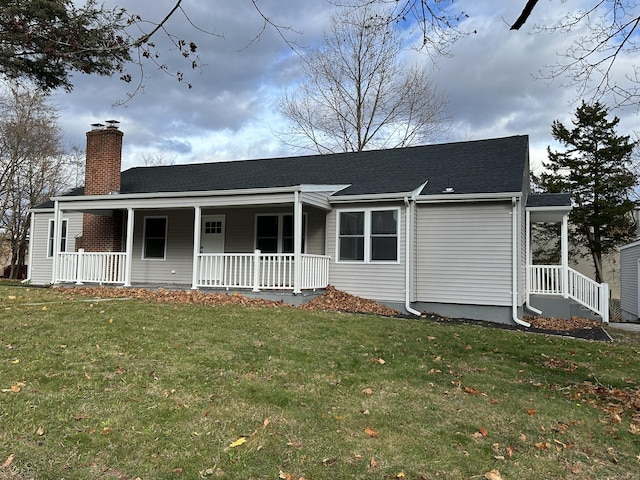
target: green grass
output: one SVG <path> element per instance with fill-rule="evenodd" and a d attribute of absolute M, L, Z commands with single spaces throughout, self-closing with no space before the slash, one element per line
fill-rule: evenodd
<path fill-rule="evenodd" d="M 297 478 L 430 478 L 451 479 L 484 478 L 486 473 L 496 469 L 504 479 L 640 479 L 640 434 L 635 433 L 639 413 L 615 398 L 597 397 L 595 386 L 629 393 L 640 389 L 640 359 L 638 342 L 597 343 L 514 332 L 478 326 L 455 326 L 429 322 L 275 308 L 212 307 L 121 301 L 85 301 L 67 291 L 0 286 L 0 466 L 0 480 L 63 479 Z M 231 447 L 241 437 L 245 443 Z"/>

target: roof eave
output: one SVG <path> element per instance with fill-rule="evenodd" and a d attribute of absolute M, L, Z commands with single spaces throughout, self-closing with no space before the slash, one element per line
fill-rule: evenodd
<path fill-rule="evenodd" d="M 417 203 L 439 203 L 462 202 L 485 201 L 503 200 L 512 199 L 513 197 L 522 198 L 522 192 L 497 192 L 493 193 L 474 193 L 466 194 L 448 193 L 428 195 L 419 195 L 416 199 Z"/>

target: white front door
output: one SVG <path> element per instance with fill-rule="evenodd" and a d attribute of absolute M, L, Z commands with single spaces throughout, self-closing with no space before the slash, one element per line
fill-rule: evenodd
<path fill-rule="evenodd" d="M 201 230 L 200 253 L 224 253 L 225 225 L 225 215 L 203 215 L 202 218 Z"/>
<path fill-rule="evenodd" d="M 224 253 L 225 224 L 225 215 L 203 215 L 201 219 L 200 253 L 205 254 L 201 259 L 201 272 L 202 280 L 206 285 L 215 286 L 219 286 L 223 284 L 224 269 L 224 256 L 220 255 L 205 255 L 207 254 L 220 254 Z"/>

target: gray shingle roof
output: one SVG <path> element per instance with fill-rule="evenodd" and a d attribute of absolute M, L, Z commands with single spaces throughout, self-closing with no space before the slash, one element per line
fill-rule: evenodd
<path fill-rule="evenodd" d="M 350 185 L 339 195 L 356 195 L 412 192 L 426 181 L 429 181 L 422 194 L 441 194 L 446 187 L 452 187 L 456 194 L 473 193 L 522 192 L 524 179 L 528 177 L 528 136 L 514 136 L 494 139 L 362 152 L 225 162 L 149 167 L 136 167 L 122 172 L 121 194 L 228 190 L 294 186 L 303 184 Z"/>
<path fill-rule="evenodd" d="M 544 194 L 532 194 L 527 197 L 527 207 L 568 207 L 572 205 L 571 197 L 569 193 L 548 193 Z"/>
<path fill-rule="evenodd" d="M 149 167 L 135 167 L 122 172 L 120 194 L 230 190 L 295 186 L 302 185 L 351 185 L 337 193 L 339 195 L 362 195 L 412 192 L 427 181 L 421 195 L 440 195 L 448 188 L 454 189 L 452 195 L 489 193 L 520 192 L 524 190 L 523 182 L 528 181 L 528 135 L 492 139 L 360 152 L 225 162 Z M 66 194 L 70 196 L 83 195 L 83 187 Z M 53 208 L 53 201 L 37 206 L 36 209 Z"/>

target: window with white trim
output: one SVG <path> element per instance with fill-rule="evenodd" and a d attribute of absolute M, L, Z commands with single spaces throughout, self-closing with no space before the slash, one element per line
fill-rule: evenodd
<path fill-rule="evenodd" d="M 398 240 L 399 220 L 399 209 L 365 209 L 353 211 L 338 211 L 338 237 L 337 248 L 339 261 L 348 262 L 397 262 L 399 257 L 399 244 Z"/>
<path fill-rule="evenodd" d="M 255 248 L 264 253 L 293 253 L 294 249 L 294 222 L 292 214 L 256 214 L 255 233 Z M 303 215 L 302 236 L 302 252 L 305 252 L 305 245 L 306 215 Z"/>
<path fill-rule="evenodd" d="M 48 230 L 48 239 L 47 254 L 47 258 L 52 258 L 54 254 L 54 245 L 55 223 L 54 219 L 49 219 Z M 68 220 L 63 218 L 61 225 L 60 240 L 60 245 L 59 252 L 66 252 L 67 248 L 67 236 Z"/>
<path fill-rule="evenodd" d="M 143 246 L 142 259 L 163 260 L 166 258 L 167 223 L 167 216 L 161 216 L 159 217 L 145 217 L 144 220 Z"/>

